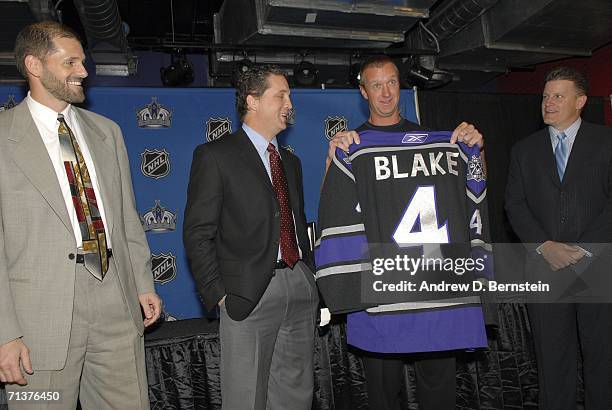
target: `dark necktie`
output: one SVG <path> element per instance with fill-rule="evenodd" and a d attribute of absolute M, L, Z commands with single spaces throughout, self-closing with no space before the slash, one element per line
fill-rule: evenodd
<path fill-rule="evenodd" d="M 70 187 L 73 201 L 82 237 L 84 264 L 87 270 L 98 280 L 102 280 L 108 269 L 108 260 L 105 228 L 99 210 L 91 179 L 83 156 L 77 141 L 67 124 L 62 114 L 58 114 L 58 120 L 59 124 L 58 133 L 61 149 L 62 159 Z"/>
<path fill-rule="evenodd" d="M 554 152 L 555 156 L 558 173 L 561 181 L 563 178 L 569 155 L 569 149 L 568 144 L 567 137 L 565 133 L 561 133 L 556 135 L 558 142 Z"/>
<path fill-rule="evenodd" d="M 289 200 L 288 187 L 286 178 L 279 154 L 274 145 L 270 143 L 267 149 L 269 153 L 273 187 L 280 207 L 280 244 L 281 258 L 292 269 L 299 259 L 299 255 L 296 238 L 293 216 Z"/>

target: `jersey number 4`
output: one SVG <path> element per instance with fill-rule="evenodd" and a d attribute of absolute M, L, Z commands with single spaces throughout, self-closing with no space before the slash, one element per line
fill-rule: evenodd
<path fill-rule="evenodd" d="M 435 248 L 440 248 L 434 244 L 442 244 L 449 243 L 448 226 L 448 221 L 441 226 L 439 226 L 436 202 L 435 186 L 421 186 L 416 191 L 410 201 L 396 229 L 393 234 L 393 240 L 401 247 L 421 246 L 434 249 L 424 249 L 425 254 L 433 252 L 437 253 Z M 478 236 L 482 231 L 482 222 L 479 209 L 476 209 L 470 219 L 470 229 L 475 229 Z"/>
<path fill-rule="evenodd" d="M 400 247 L 411 246 L 415 244 L 437 244 L 449 242 L 447 223 L 441 226 L 438 225 L 438 219 L 434 186 L 421 186 L 416 190 L 407 207 L 393 235 L 393 239 Z"/>

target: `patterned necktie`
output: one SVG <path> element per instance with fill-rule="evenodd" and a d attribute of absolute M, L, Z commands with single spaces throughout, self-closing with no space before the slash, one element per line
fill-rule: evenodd
<path fill-rule="evenodd" d="M 274 145 L 270 143 L 267 149 L 269 153 L 273 187 L 280 207 L 280 247 L 282 260 L 288 264 L 292 269 L 299 259 L 299 255 L 296 238 L 293 216 L 290 205 L 287 182 L 286 178 L 279 154 Z"/>
<path fill-rule="evenodd" d="M 99 210 L 91 179 L 83 156 L 77 141 L 67 124 L 62 114 L 58 114 L 59 127 L 58 132 L 60 143 L 63 163 L 71 190 L 72 198 L 81 232 L 84 262 L 86 268 L 97 280 L 102 280 L 108 269 L 108 260 L 105 228 Z"/>
<path fill-rule="evenodd" d="M 562 182 L 569 155 L 568 143 L 566 133 L 562 133 L 555 136 L 558 140 L 558 142 L 554 152 L 555 156 L 558 174 Z"/>

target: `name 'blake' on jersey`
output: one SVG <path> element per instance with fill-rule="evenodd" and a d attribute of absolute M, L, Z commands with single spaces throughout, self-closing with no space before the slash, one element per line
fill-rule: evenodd
<path fill-rule="evenodd" d="M 454 152 L 450 151 L 439 152 L 429 152 L 428 154 L 416 153 L 412 156 L 412 161 L 404 161 L 408 164 L 398 163 L 398 155 L 394 154 L 389 156 L 373 156 L 376 180 L 383 180 L 391 177 L 395 179 L 423 176 L 445 175 L 448 173 L 459 176 L 457 159 L 460 155 L 455 149 Z M 408 172 L 401 172 L 405 169 Z M 412 134 L 406 134 L 407 136 Z"/>

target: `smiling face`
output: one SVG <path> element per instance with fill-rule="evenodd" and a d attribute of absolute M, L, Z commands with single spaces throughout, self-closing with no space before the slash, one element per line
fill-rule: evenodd
<path fill-rule="evenodd" d="M 287 118 L 292 105 L 290 98 L 290 92 L 288 84 L 284 76 L 272 74 L 267 77 L 267 87 L 263 94 L 258 98 L 250 94 L 247 98 L 248 111 L 243 121 L 248 125 L 270 141 L 279 133 L 287 127 Z"/>
<path fill-rule="evenodd" d="M 82 85 L 82 81 L 88 74 L 84 66 L 85 56 L 80 42 L 72 38 L 57 38 L 53 40 L 55 48 L 41 60 L 31 55 L 26 57 L 26 66 L 28 70 L 31 95 L 37 101 L 59 112 L 63 110 L 68 104 L 84 102 L 85 97 Z"/>
<path fill-rule="evenodd" d="M 399 72 L 397 68 L 393 63 L 387 62 L 379 66 L 373 65 L 366 68 L 362 74 L 362 82 L 360 86 L 361 95 L 369 102 L 370 114 L 369 121 L 374 125 L 383 126 L 397 124 L 400 120 L 399 106 L 400 90 Z"/>
<path fill-rule="evenodd" d="M 567 80 L 553 80 L 547 82 L 543 91 L 542 106 L 542 115 L 545 124 L 552 126 L 559 131 L 563 131 L 578 119 L 586 102 L 587 97 L 579 92 L 573 81 Z"/>

